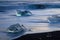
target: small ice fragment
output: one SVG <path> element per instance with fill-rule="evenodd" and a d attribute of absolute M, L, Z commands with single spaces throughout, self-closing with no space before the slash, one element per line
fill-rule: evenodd
<path fill-rule="evenodd" d="M 51 23 L 55 23 L 60 22 L 60 15 L 53 15 L 49 17 L 48 18 L 49 22 Z"/>
<path fill-rule="evenodd" d="M 20 31 L 24 30 L 24 27 L 23 29 L 21 25 L 17 23 L 18 24 L 14 24 L 9 27 L 8 26 L 8 30 L 7 28 L 8 32 L 14 33 L 18 32 L 22 32 Z"/>
<path fill-rule="evenodd" d="M 22 11 L 21 10 L 17 10 L 17 12 L 16 16 L 31 16 L 33 14 L 31 12 L 26 10 Z"/>

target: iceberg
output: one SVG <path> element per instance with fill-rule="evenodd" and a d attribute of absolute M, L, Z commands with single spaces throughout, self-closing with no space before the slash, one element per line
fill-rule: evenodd
<path fill-rule="evenodd" d="M 49 17 L 48 18 L 49 22 L 52 23 L 57 23 L 58 22 L 59 24 L 60 20 L 60 15 L 53 15 Z"/>
<path fill-rule="evenodd" d="M 13 33 L 19 32 L 23 31 L 25 27 L 23 26 L 25 25 L 21 25 L 17 23 L 18 24 L 14 24 L 7 28 L 8 32 Z"/>
<path fill-rule="evenodd" d="M 22 10 L 17 10 L 17 12 L 16 16 L 31 16 L 32 14 L 30 11 L 26 10 L 20 11 Z"/>

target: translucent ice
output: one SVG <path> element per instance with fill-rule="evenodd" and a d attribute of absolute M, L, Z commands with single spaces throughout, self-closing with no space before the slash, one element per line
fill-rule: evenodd
<path fill-rule="evenodd" d="M 21 10 L 17 10 L 17 12 L 16 16 L 31 16 L 33 14 L 31 12 L 26 10 L 22 11 Z"/>

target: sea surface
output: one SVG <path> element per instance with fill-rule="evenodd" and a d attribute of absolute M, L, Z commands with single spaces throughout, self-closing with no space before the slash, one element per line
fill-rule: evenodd
<path fill-rule="evenodd" d="M 33 30 L 30 32 L 28 31 L 26 32 L 28 34 L 28 33 L 41 33 L 42 32 L 56 31 L 56 30 L 60 30 L 60 25 L 59 25 L 60 23 L 53 23 L 53 24 L 51 24 L 48 21 L 48 17 L 52 15 L 60 14 L 60 8 L 51 8 L 51 9 L 28 10 L 33 14 L 31 16 L 20 16 L 20 17 L 16 16 L 17 12 L 16 10 L 6 10 L 4 12 L 0 12 L 0 40 L 10 40 L 11 38 L 14 38 L 14 36 L 11 35 L 9 36 L 9 35 L 7 35 L 7 33 L 4 32 L 7 32 L 7 29 L 10 25 L 12 25 L 12 24 L 16 24 L 16 23 L 23 24 L 27 29 L 30 29 Z M 20 33 L 19 35 L 21 35 Z M 16 36 L 17 34 L 15 36 Z M 12 36 L 12 37 L 11 36 Z"/>

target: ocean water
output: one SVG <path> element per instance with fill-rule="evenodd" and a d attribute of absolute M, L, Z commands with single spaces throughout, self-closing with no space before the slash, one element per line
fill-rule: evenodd
<path fill-rule="evenodd" d="M 6 32 L 8 27 L 13 24 L 20 23 L 18 24 L 23 24 L 27 29 L 31 29 L 31 31 L 28 31 L 24 33 L 26 34 L 37 33 L 46 32 L 53 31 L 60 30 L 60 24 L 59 26 L 60 23 L 50 24 L 48 21 L 48 17 L 52 15 L 60 14 L 60 8 L 53 8 L 49 9 L 45 9 L 33 10 L 28 10 L 31 11 L 32 15 L 30 16 L 25 16 L 17 17 L 16 15 L 17 11 L 15 10 L 5 10 L 5 12 L 0 12 L 0 40 L 10 40 L 12 38 L 16 37 L 16 35 L 18 36 L 21 35 L 21 34 L 18 35 L 19 34 L 14 35 L 15 36 L 10 35 L 6 35 L 8 34 L 4 32 Z M 3 36 L 4 36 L 4 37 L 3 38 Z"/>

